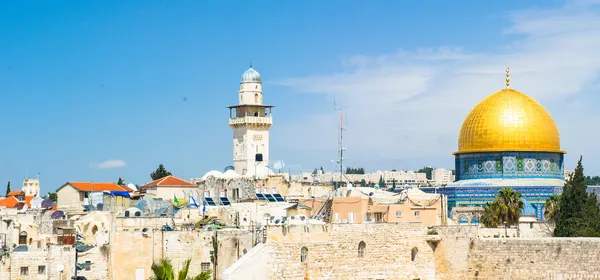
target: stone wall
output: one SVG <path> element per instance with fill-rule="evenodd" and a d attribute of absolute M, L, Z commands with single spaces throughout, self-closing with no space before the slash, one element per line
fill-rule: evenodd
<path fill-rule="evenodd" d="M 600 279 L 600 238 L 547 238 L 541 239 L 537 238 L 531 239 L 526 238 L 516 239 L 493 239 L 478 239 L 468 248 L 469 252 L 467 279 L 509 279 L 513 280 L 528 279 Z"/>
<path fill-rule="evenodd" d="M 420 224 L 395 224 L 383 223 L 365 225 L 355 224 L 312 225 L 300 226 L 269 226 L 267 242 L 260 251 L 251 253 L 256 257 L 244 259 L 225 274 L 228 279 L 264 279 L 423 279 L 435 279 L 435 261 L 432 247 L 425 239 L 428 228 Z M 365 245 L 363 256 L 359 256 L 359 245 L 363 241 Z M 302 247 L 307 249 L 306 261 L 301 261 Z M 247 278 L 248 275 L 257 275 L 256 270 L 262 270 L 263 274 L 254 278 Z"/>
<path fill-rule="evenodd" d="M 185 260 L 191 259 L 190 271 L 192 275 L 200 274 L 202 267 L 202 263 L 209 265 L 209 269 L 213 270 L 210 255 L 212 248 L 212 238 L 215 232 L 191 231 L 167 231 L 151 230 L 146 236 L 140 232 L 122 231 L 113 233 L 111 244 L 111 265 L 113 274 L 120 276 L 113 279 L 136 279 L 136 272 L 143 274 L 143 280 L 151 276 L 151 267 L 153 260 L 164 258 L 170 259 L 175 269 L 179 269 Z M 246 252 L 252 248 L 252 233 L 246 230 L 220 230 L 217 235 L 219 242 L 219 248 L 217 274 L 219 280 L 223 271 L 241 257 Z"/>

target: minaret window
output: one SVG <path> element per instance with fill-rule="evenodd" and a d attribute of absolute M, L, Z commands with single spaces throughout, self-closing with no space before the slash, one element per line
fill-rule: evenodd
<path fill-rule="evenodd" d="M 257 92 L 255 95 L 255 103 L 259 103 L 259 96 Z"/>

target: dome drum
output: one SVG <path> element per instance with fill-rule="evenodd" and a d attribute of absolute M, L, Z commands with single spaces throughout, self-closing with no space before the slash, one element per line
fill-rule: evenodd
<path fill-rule="evenodd" d="M 456 176 L 456 180 L 483 179 L 513 179 L 526 178 L 531 179 L 535 178 L 544 179 L 564 179 L 564 154 L 560 153 L 540 152 L 497 152 L 493 153 L 476 153 L 458 154 L 455 156 Z"/>

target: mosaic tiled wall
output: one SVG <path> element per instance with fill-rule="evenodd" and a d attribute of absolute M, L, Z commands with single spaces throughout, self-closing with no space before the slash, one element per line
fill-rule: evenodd
<path fill-rule="evenodd" d="M 563 154 L 559 153 L 529 152 L 505 152 L 503 153 L 478 153 L 458 154 L 455 158 L 456 180 L 499 178 L 551 178 L 564 179 L 563 166 Z"/>

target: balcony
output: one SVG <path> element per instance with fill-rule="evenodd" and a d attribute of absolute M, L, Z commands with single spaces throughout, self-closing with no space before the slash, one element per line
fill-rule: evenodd
<path fill-rule="evenodd" d="M 272 118 L 270 117 L 265 117 L 245 116 L 247 117 L 230 118 L 229 121 L 229 125 L 242 125 L 246 124 L 263 125 L 272 125 Z"/>

